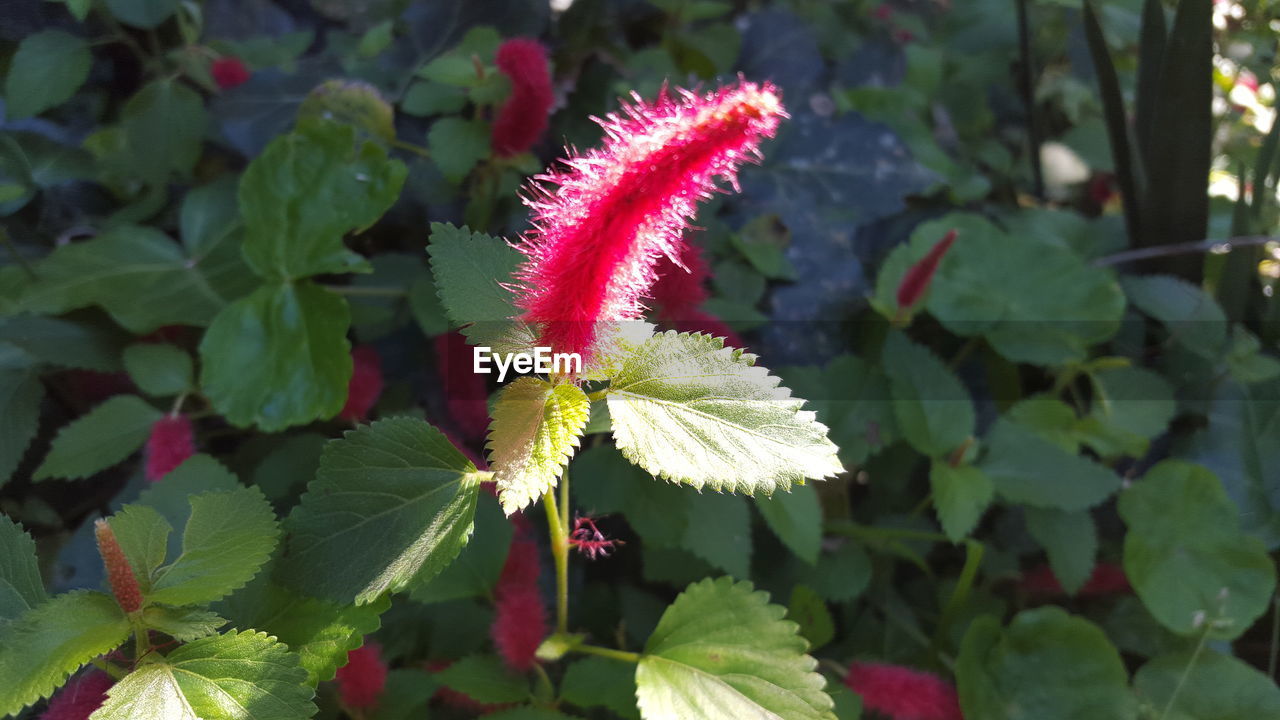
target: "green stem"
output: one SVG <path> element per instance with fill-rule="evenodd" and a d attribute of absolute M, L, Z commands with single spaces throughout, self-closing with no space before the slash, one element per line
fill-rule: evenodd
<path fill-rule="evenodd" d="M 335 285 L 327 284 L 323 286 L 330 291 L 341 295 L 354 296 L 385 297 L 404 297 L 408 295 L 408 290 L 403 288 L 385 287 L 370 287 L 346 285 Z"/>
<path fill-rule="evenodd" d="M 549 528 L 550 540 L 556 574 L 557 624 L 557 632 L 568 633 L 568 553 L 569 547 L 567 527 L 558 508 L 554 489 L 543 494 L 543 503 L 546 510 Z"/>
<path fill-rule="evenodd" d="M 863 525 L 845 520 L 834 520 L 828 522 L 825 527 L 827 532 L 865 540 L 875 540 L 882 541 L 894 539 L 917 540 L 931 542 L 949 542 L 949 538 L 940 533 L 900 528 L 880 527 Z"/>
<path fill-rule="evenodd" d="M 612 649 L 598 646 L 587 645 L 583 644 L 573 648 L 574 651 L 632 663 L 638 663 L 643 656 L 638 653 Z"/>
<path fill-rule="evenodd" d="M 947 603 L 944 607 L 932 643 L 935 652 L 940 651 L 944 639 L 948 633 L 957 614 L 970 594 L 975 579 L 984 553 L 984 546 L 980 542 L 971 539 L 966 541 L 966 559 L 954 589 Z"/>
<path fill-rule="evenodd" d="M 122 680 L 127 674 L 127 670 L 107 661 L 103 658 L 99 657 L 91 661 L 94 666 L 106 673 L 116 681 Z"/>
<path fill-rule="evenodd" d="M 594 402 L 604 399 L 608 393 L 609 389 L 606 387 L 591 393 L 587 395 L 589 401 Z"/>
<path fill-rule="evenodd" d="M 1207 642 L 1208 636 L 1213 626 L 1212 622 L 1206 618 L 1204 630 L 1201 634 L 1199 641 L 1160 716 L 1160 720 L 1165 720 L 1172 710 L 1188 678 Z"/>
<path fill-rule="evenodd" d="M 418 145 L 397 139 L 394 139 L 389 142 L 393 147 L 411 152 L 423 157 L 428 158 L 432 156 L 429 150 Z"/>

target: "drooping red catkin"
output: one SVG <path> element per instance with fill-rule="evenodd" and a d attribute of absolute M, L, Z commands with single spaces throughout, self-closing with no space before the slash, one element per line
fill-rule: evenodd
<path fill-rule="evenodd" d="M 540 342 L 558 352 L 578 353 L 589 363 L 603 324 L 641 317 L 642 299 L 654 281 L 657 260 L 678 253 L 682 235 L 700 200 L 708 198 L 722 179 L 735 188 L 738 167 L 759 157 L 759 141 L 774 134 L 785 112 L 775 86 L 742 81 L 702 96 L 687 91 L 665 92 L 652 104 L 639 100 L 601 121 L 606 137 L 603 147 L 564 160 L 567 169 L 537 177 L 527 202 L 533 210 L 533 230 L 525 235 L 521 248 L 527 258 L 518 273 L 518 303 L 524 319 L 539 326 Z"/>
<path fill-rule="evenodd" d="M 921 299 L 928 288 L 942 259 L 951 247 L 957 236 L 956 230 L 950 230 L 930 250 L 925 256 L 910 267 L 904 275 L 898 288 L 896 298 L 900 309 L 909 309 Z"/>
<path fill-rule="evenodd" d="M 230 89 L 241 85 L 249 80 L 251 76 L 249 69 L 238 57 L 223 57 L 213 62 L 210 68 L 211 75 L 220 89 Z"/>
<path fill-rule="evenodd" d="M 365 420 L 382 392 L 383 380 L 380 357 L 374 347 L 365 345 L 353 348 L 351 352 L 353 363 L 353 373 L 349 382 L 347 400 L 339 414 L 340 418 L 354 422 Z"/>
<path fill-rule="evenodd" d="M 191 420 L 186 415 L 166 415 L 153 424 L 146 445 L 146 461 L 145 476 L 148 481 L 157 482 L 195 453 L 193 427 Z"/>
<path fill-rule="evenodd" d="M 512 515 L 512 523 L 516 530 L 509 548 L 508 555 L 494 591 L 495 599 L 495 616 L 490 631 L 496 648 L 508 667 L 519 672 L 528 671 L 536 661 L 536 650 L 548 633 L 546 607 L 538 585 L 538 579 L 541 570 L 537 544 L 532 535 L 532 527 L 522 515 Z"/>
<path fill-rule="evenodd" d="M 511 93 L 499 111 L 492 128 L 491 147 L 498 156 L 511 156 L 529 150 L 545 132 L 554 98 L 545 47 L 535 40 L 524 38 L 514 38 L 501 43 L 496 55 L 496 66 L 511 80 Z"/>
<path fill-rule="evenodd" d="M 953 685 L 930 673 L 892 664 L 867 662 L 854 662 L 850 666 L 844 683 L 861 696 L 864 708 L 886 716 L 894 720 L 963 720 L 957 694 Z"/>
<path fill-rule="evenodd" d="M 142 595 L 137 578 L 107 519 L 100 519 L 95 522 L 95 535 L 99 552 L 103 562 L 109 585 L 115 598 L 122 609 L 127 613 L 137 612 L 142 607 Z"/>
<path fill-rule="evenodd" d="M 94 670 L 73 678 L 55 694 L 41 716 L 41 720 L 85 720 L 105 702 L 107 690 L 115 683 L 106 673 Z"/>
<path fill-rule="evenodd" d="M 434 342 L 437 355 L 437 368 L 450 417 L 466 442 L 482 438 L 487 434 L 489 421 L 487 401 L 488 389 L 483 375 L 476 374 L 473 370 L 473 350 L 461 333 L 451 332 L 436 337 Z"/>
<path fill-rule="evenodd" d="M 1131 593 L 1132 588 L 1122 567 L 1114 563 L 1100 561 L 1093 569 L 1089 578 L 1075 595 L 1082 597 L 1095 597 Z M 1033 595 L 1049 597 L 1066 595 L 1066 591 L 1048 564 L 1041 563 L 1022 574 L 1018 584 L 1023 591 Z"/>
<path fill-rule="evenodd" d="M 343 704 L 352 709 L 370 708 L 376 705 L 385 685 L 388 673 L 387 664 L 381 659 L 381 646 L 366 639 L 365 644 L 354 650 L 349 651 L 347 664 L 337 670 L 335 677 Z"/>

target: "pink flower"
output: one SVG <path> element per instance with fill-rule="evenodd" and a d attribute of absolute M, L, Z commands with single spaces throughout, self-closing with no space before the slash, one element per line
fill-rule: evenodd
<path fill-rule="evenodd" d="M 1076 594 L 1082 597 L 1096 597 L 1132 593 L 1132 588 L 1122 568 L 1114 563 L 1102 562 L 1095 565 L 1088 580 Z M 1042 563 L 1025 572 L 1019 582 L 1019 587 L 1029 594 L 1048 597 L 1065 595 L 1066 591 L 1048 564 Z"/>
<path fill-rule="evenodd" d="M 251 76 L 249 69 L 238 57 L 223 57 L 213 62 L 210 69 L 213 79 L 220 89 L 230 89 L 241 85 L 249 80 Z"/>
<path fill-rule="evenodd" d="M 104 519 L 100 519 L 95 522 L 95 535 L 98 549 L 104 565 L 109 585 L 116 600 L 124 612 L 133 613 L 142 608 L 142 594 L 134 572 L 108 521 Z"/>
<path fill-rule="evenodd" d="M 495 616 L 491 629 L 491 636 L 500 655 L 511 669 L 522 672 L 529 670 L 536 661 L 535 652 L 548 633 L 547 622 L 547 610 L 538 586 L 538 579 L 541 572 L 537 544 L 533 537 L 532 525 L 520 513 L 511 517 L 515 531 L 504 566 L 494 590 L 495 600 Z"/>
<path fill-rule="evenodd" d="M 383 384 L 380 358 L 374 347 L 365 345 L 353 348 L 351 354 L 353 361 L 353 373 L 349 383 L 346 403 L 338 415 L 340 418 L 354 422 L 364 420 L 382 392 Z"/>
<path fill-rule="evenodd" d="M 600 557 L 608 557 L 617 545 L 622 545 L 622 541 L 609 539 L 599 530 L 594 521 L 589 517 L 578 517 L 569 536 L 569 544 L 594 561 Z"/>
<path fill-rule="evenodd" d="M 500 71 L 510 78 L 512 87 L 511 93 L 499 112 L 492 128 L 491 143 L 494 153 L 500 156 L 516 155 L 531 148 L 546 130 L 548 123 L 548 116 L 554 100 L 546 52 L 543 46 L 533 39 L 516 38 L 505 41 L 497 50 L 496 63 Z"/>
<path fill-rule="evenodd" d="M 115 683 L 107 674 L 99 671 L 91 671 L 72 679 L 54 695 L 41 716 L 41 720 L 85 720 L 105 702 L 107 690 Z"/>
<path fill-rule="evenodd" d="M 473 372 L 473 351 L 463 336 L 455 331 L 435 337 L 435 345 L 439 378 L 443 388 L 450 417 L 466 442 L 484 437 L 488 430 L 489 419 L 487 402 L 488 390 L 484 377 Z"/>
<path fill-rule="evenodd" d="M 894 720 L 963 720 L 956 691 L 951 684 L 930 673 L 890 664 L 867 662 L 854 662 L 850 666 L 844 683 L 861 696 L 864 708 L 886 716 Z"/>
<path fill-rule="evenodd" d="M 951 247 L 957 237 L 956 230 L 950 230 L 930 250 L 923 258 L 912 265 L 903 276 L 897 291 L 897 301 L 900 309 L 909 309 L 921 300 L 929 286 L 942 259 Z"/>
<path fill-rule="evenodd" d="M 680 318 L 691 312 L 697 312 L 709 296 L 704 284 L 710 275 L 710 271 L 699 247 L 686 240 L 681 243 L 677 257 L 662 256 L 655 265 L 654 271 L 657 278 L 649 293 L 657 306 L 659 318 L 663 320 L 671 320 Z"/>
<path fill-rule="evenodd" d="M 343 704 L 352 709 L 372 707 L 376 704 L 384 688 L 387 677 L 387 667 L 381 656 L 381 647 L 377 644 L 366 640 L 365 645 L 349 652 L 347 664 L 336 671 L 336 679 Z"/>
<path fill-rule="evenodd" d="M 524 311 L 523 319 L 539 326 L 540 343 L 558 352 L 579 353 L 587 363 L 596 349 L 601 324 L 640 318 L 643 308 L 640 301 L 654 281 L 657 260 L 678 253 L 682 234 L 699 201 L 708 198 L 721 178 L 736 188 L 736 173 L 741 164 L 758 157 L 761 138 L 772 136 L 785 113 L 775 87 L 742 81 L 701 97 L 688 91 L 664 92 L 652 104 L 639 100 L 601 122 L 607 137 L 602 148 L 564 160 L 568 169 L 540 176 L 527 202 L 534 211 L 533 226 L 521 247 L 527 259 L 518 273 L 518 304 Z"/>
<path fill-rule="evenodd" d="M 166 415 L 154 423 L 146 444 L 146 461 L 145 476 L 148 481 L 157 482 L 195 453 L 192 422 L 186 415 Z"/>

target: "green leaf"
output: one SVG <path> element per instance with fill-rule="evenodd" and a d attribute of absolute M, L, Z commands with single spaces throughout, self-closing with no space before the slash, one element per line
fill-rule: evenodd
<path fill-rule="evenodd" d="M 400 668 L 388 672 L 386 682 L 370 720 L 420 720 L 426 717 L 426 707 L 439 688 L 430 677 L 423 674 L 420 669 Z"/>
<path fill-rule="evenodd" d="M 298 661 L 307 672 L 307 683 L 313 687 L 319 682 L 333 679 L 337 668 L 346 664 L 348 652 L 362 646 L 365 637 L 379 630 L 381 614 L 390 607 L 390 598 L 385 596 L 370 604 L 342 606 L 297 594 L 271 581 L 266 572 L 222 602 L 218 609 L 239 627 L 249 627 L 270 633 L 300 656 Z"/>
<path fill-rule="evenodd" d="M 231 491 L 204 493 L 190 497 L 191 514 L 184 529 L 181 554 L 170 563 L 155 571 L 146 598 L 150 602 L 179 606 L 205 604 L 223 597 L 251 580 L 268 560 L 277 543 L 279 528 L 274 512 L 258 488 L 242 488 Z"/>
<path fill-rule="evenodd" d="M 226 240 L 241 227 L 237 202 L 238 181 L 235 175 L 226 174 L 213 182 L 192 189 L 183 197 L 179 220 L 182 245 L 193 255 L 198 256 Z"/>
<path fill-rule="evenodd" d="M 317 710 L 312 702 L 313 690 L 305 684 L 306 673 L 299 665 L 297 656 L 267 634 L 247 631 L 203 638 L 179 647 L 164 657 L 142 664 L 108 691 L 108 699 L 92 716 L 93 720 L 299 720 L 311 717 Z"/>
<path fill-rule="evenodd" d="M 10 62 L 4 90 L 7 118 L 14 120 L 36 115 L 71 98 L 88 77 L 92 60 L 88 44 L 84 39 L 56 30 L 45 30 L 24 37 Z"/>
<path fill-rule="evenodd" d="M 374 86 L 360 80 L 330 79 L 311 90 L 298 109 L 297 116 L 299 125 L 328 121 L 350 126 L 389 143 L 395 140 L 394 110 Z"/>
<path fill-rule="evenodd" d="M 349 323 L 349 309 L 344 299 L 308 281 L 295 284 L 266 285 L 225 308 L 213 321 L 200 344 L 202 390 L 216 408 L 230 422 L 243 428 L 255 423 L 261 430 L 270 432 L 336 415 L 345 404 L 352 365 L 346 335 Z"/>
<path fill-rule="evenodd" d="M 800 634 L 805 637 L 814 649 L 824 646 L 833 640 L 835 636 L 834 620 L 824 600 L 813 589 L 801 584 L 793 587 L 788 608 L 787 618 L 798 624 Z"/>
<path fill-rule="evenodd" d="M 143 445 L 150 433 L 151 426 L 164 415 L 135 395 L 120 395 L 109 399 L 61 429 L 53 441 L 49 454 L 35 472 L 34 480 L 57 478 L 76 479 L 86 477 L 112 466 L 126 458 Z"/>
<path fill-rule="evenodd" d="M 45 601 L 47 596 L 41 578 L 37 560 L 35 543 L 20 525 L 0 513 L 0 628 L 4 627 L 5 621 L 14 619 Z"/>
<path fill-rule="evenodd" d="M 146 506 L 158 512 L 171 528 L 185 528 L 192 513 L 191 497 L 210 492 L 227 492 L 236 490 L 242 487 L 237 478 L 212 457 L 204 454 L 196 454 L 142 492 L 134 506 Z M 167 557 L 176 557 L 182 553 L 182 534 L 171 534 L 168 539 Z"/>
<path fill-rule="evenodd" d="M 519 252 L 499 239 L 448 224 L 432 223 L 428 251 L 438 293 L 445 311 L 456 326 L 462 326 L 462 332 L 474 346 L 491 346 L 495 352 L 509 352 L 532 347 L 535 343 L 534 333 L 528 325 L 512 319 L 520 314 L 514 303 L 514 295 L 508 284 L 523 258 Z"/>
<path fill-rule="evenodd" d="M 994 483 L 981 468 L 969 465 L 952 466 L 948 461 L 934 460 L 931 465 L 930 481 L 935 509 L 942 528 L 951 541 L 957 543 L 964 539 L 976 526 L 993 499 Z"/>
<path fill-rule="evenodd" d="M 145 29 L 149 29 L 157 27 L 172 15 L 178 6 L 180 0 L 106 0 L 107 6 L 110 10 L 112 15 L 124 23 L 131 26 Z"/>
<path fill-rule="evenodd" d="M 591 448 L 580 454 L 573 464 L 571 471 L 576 479 L 572 487 L 577 504 L 593 514 L 621 514 L 645 543 L 665 547 L 679 547 L 685 537 L 690 515 L 689 502 L 692 495 L 680 487 L 657 480 L 644 471 L 626 461 L 615 448 L 603 445 Z"/>
<path fill-rule="evenodd" d="M 968 392 L 951 370 L 929 350 L 913 343 L 900 333 L 893 333 L 886 340 L 881 361 L 889 378 L 894 410 L 899 429 L 914 448 L 931 457 L 942 457 L 952 452 L 974 434 L 976 421 L 974 408 Z"/>
<path fill-rule="evenodd" d="M 131 504 L 125 506 L 109 519 L 110 527 L 121 547 L 144 593 L 150 592 L 153 575 L 164 563 L 167 553 L 169 537 L 173 526 L 152 507 Z"/>
<path fill-rule="evenodd" d="M 92 305 L 101 305 L 119 323 L 136 334 L 145 334 L 167 324 L 207 326 L 227 303 L 252 289 L 234 237 L 207 246 L 198 254 L 189 254 L 179 245 L 155 228 L 119 226 L 93 239 L 59 247 L 36 267 L 41 280 L 30 285 L 19 300 L 23 308 L 34 312 L 54 314 Z"/>
<path fill-rule="evenodd" d="M 395 202 L 408 171 L 400 161 L 388 158 L 385 149 L 371 141 L 357 143 L 354 127 L 326 122 L 302 123 L 294 132 L 275 138 L 251 164 L 242 177 L 239 190 L 240 211 L 246 227 L 244 256 L 256 273 L 267 278 L 297 279 L 317 274 L 357 272 L 367 267 L 364 259 L 343 245 L 343 234 L 372 225 Z"/>
<path fill-rule="evenodd" d="M 816 490 L 810 485 L 792 486 L 790 492 L 776 493 L 770 497 L 755 497 L 754 501 L 757 508 L 774 534 L 801 559 L 810 564 L 816 563 L 819 554 L 822 537 L 822 509 Z"/>
<path fill-rule="evenodd" d="M 778 370 L 785 383 L 801 396 L 812 398 L 808 407 L 816 412 L 819 422 L 828 426 L 831 439 L 839 446 L 839 457 L 846 466 L 862 465 L 869 456 L 880 451 L 897 439 L 898 431 L 888 379 L 881 368 L 853 355 L 844 355 L 836 358 L 824 369 L 810 367 L 782 368 Z"/>
<path fill-rule="evenodd" d="M 640 716 L 636 707 L 635 669 L 632 664 L 600 657 L 587 657 L 570 663 L 560 684 L 561 699 L 580 708 L 603 707 L 628 720 L 638 720 Z"/>
<path fill-rule="evenodd" d="M 611 385 L 607 399 L 617 445 L 629 460 L 655 475 L 699 488 L 769 494 L 809 479 L 822 479 L 843 472 L 836 447 L 827 437 L 827 428 L 816 421 L 814 412 L 801 410 L 804 401 L 795 398 L 764 368 L 754 366 L 755 356 L 723 345 L 723 339 L 699 334 L 678 334 L 672 331 L 652 337 L 627 359 Z M 738 468 L 752 468 L 746 476 Z"/>
<path fill-rule="evenodd" d="M 41 402 L 44 396 L 44 387 L 37 374 L 23 370 L 0 370 L 0 486 L 4 485 L 19 465 L 38 429 Z"/>
<path fill-rule="evenodd" d="M 680 546 L 714 567 L 737 577 L 744 578 L 749 576 L 752 547 L 750 512 L 744 497 L 727 494 L 697 493 L 690 494 L 685 491 L 688 496 L 685 506 L 688 519 Z"/>
<path fill-rule="evenodd" d="M 443 175 L 455 184 L 464 179 L 479 161 L 489 156 L 490 150 L 488 123 L 477 120 L 467 120 L 457 117 L 446 117 L 436 121 L 432 126 L 427 137 L 427 145 L 433 159 Z"/>
<path fill-rule="evenodd" d="M 142 622 L 145 627 L 167 634 L 180 642 L 187 642 L 212 635 L 229 621 L 212 612 L 194 607 L 179 608 L 153 605 L 143 609 Z"/>
<path fill-rule="evenodd" d="M 132 381 L 146 394 L 156 397 L 167 397 L 180 394 L 191 389 L 193 380 L 193 367 L 191 357 L 184 351 L 172 345 L 151 343 L 139 343 L 126 348 L 123 357 L 123 361 Z"/>
<path fill-rule="evenodd" d="M 410 598 L 421 603 L 436 603 L 467 598 L 489 598 L 501 575 L 514 531 L 511 523 L 503 513 L 497 501 L 486 493 L 480 493 L 477 502 L 472 537 L 453 560 L 437 575 L 423 584 L 417 584 L 410 588 Z"/>
<path fill-rule="evenodd" d="M 1165 714 L 1170 720 L 1255 720 L 1259 718 L 1280 717 L 1280 689 L 1273 680 L 1246 663 L 1210 649 L 1205 649 L 1199 654 L 1181 653 L 1159 657 L 1140 668 L 1134 679 L 1135 690 L 1148 707 Z"/>
<path fill-rule="evenodd" d="M 1225 313 L 1212 296 L 1197 286 L 1184 280 L 1166 275 L 1126 276 L 1123 281 L 1124 289 L 1130 301 L 1140 310 L 1160 322 L 1168 331 L 1170 339 L 1192 353 L 1211 360 L 1218 358 L 1225 349 L 1227 337 L 1227 321 Z"/>
<path fill-rule="evenodd" d="M 871 559 L 861 545 L 850 540 L 846 540 L 836 548 L 821 554 L 816 565 L 812 567 L 800 567 L 796 581 L 812 588 L 828 601 L 838 603 L 853 600 L 866 590 L 870 583 L 873 569 Z"/>
<path fill-rule="evenodd" d="M 525 706 L 501 710 L 484 716 L 490 720 L 576 720 L 575 716 L 569 716 L 554 710 L 535 706 Z"/>
<path fill-rule="evenodd" d="M 1128 528 L 1124 544 L 1124 570 L 1138 595 L 1159 622 L 1180 635 L 1209 631 L 1212 637 L 1236 638 L 1268 609 L 1276 583 L 1276 570 L 1260 540 L 1240 532 L 1236 508 L 1227 497 L 1218 478 L 1202 466 L 1171 460 L 1160 463 L 1120 496 L 1118 509 Z"/>
<path fill-rule="evenodd" d="M 1011 237 L 980 217 L 966 214 L 954 214 L 921 225 L 915 232 L 936 239 L 952 228 L 958 229 L 958 239 L 935 275 L 925 307 L 948 329 L 962 336 L 983 336 L 1000 355 L 1015 362 L 1056 365 L 1084 360 L 1091 346 L 1110 338 L 1117 331 L 1124 309 L 1124 297 L 1112 274 L 1091 267 L 1069 249 L 1030 237 Z"/>
<path fill-rule="evenodd" d="M 1073 616 L 1055 606 L 1020 612 L 1003 631 L 996 620 L 986 615 L 975 620 L 966 633 L 956 665 L 957 684 L 965 720 L 1134 720 L 1137 706 L 1128 690 L 1127 673 L 1119 654 L 1099 627 L 1082 618 Z"/>
<path fill-rule="evenodd" d="M 173 172 L 184 177 L 190 175 L 201 153 L 206 127 L 209 123 L 200 95 L 177 80 L 165 79 L 150 83 L 128 100 L 122 111 L 121 124 L 130 154 L 130 166 L 143 179 L 152 184 L 163 183 Z"/>
<path fill-rule="evenodd" d="M 1120 487 L 1120 478 L 1108 468 L 1067 450 L 1045 439 L 1028 427 L 1006 418 L 1000 418 L 986 439 L 987 452 L 978 466 L 993 482 L 1000 495 L 1009 501 L 1045 508 L 1056 508 L 1069 511 L 1086 509 L 1102 502 Z"/>
<path fill-rule="evenodd" d="M 0 686 L 0 715 L 14 715 L 27 706 L 50 695 L 69 675 L 94 658 L 113 650 L 125 641 L 130 633 L 130 623 L 114 599 L 102 593 L 86 591 L 74 591 L 54 598 L 34 608 L 0 629 L 0 676 L 5 680 Z"/>
<path fill-rule="evenodd" d="M 1028 507 L 1026 511 L 1027 532 L 1047 551 L 1051 569 L 1067 594 L 1074 595 L 1087 582 L 1095 566 L 1098 544 L 1097 531 L 1091 515 L 1086 511 L 1067 512 L 1062 510 Z"/>
<path fill-rule="evenodd" d="M 416 278 L 410 287 L 408 299 L 411 311 L 419 327 L 426 336 L 433 337 L 449 332 L 450 326 L 443 307 L 437 294 L 434 278 L 426 273 Z"/>
<path fill-rule="evenodd" d="M 435 678 L 444 685 L 481 703 L 493 704 L 523 702 L 529 699 L 530 693 L 527 679 L 509 672 L 498 657 L 487 655 L 473 655 L 461 659 L 435 674 Z"/>
<path fill-rule="evenodd" d="M 307 594 L 344 603 L 367 604 L 386 591 L 399 591 L 433 578 L 456 557 L 471 536 L 479 484 L 475 468 L 439 431 L 417 418 L 394 418 L 362 427 L 325 446 L 318 475 L 287 521 L 290 537 L 288 550 L 278 576 L 287 584 Z"/>
<path fill-rule="evenodd" d="M 582 389 L 573 383 L 552 384 L 534 377 L 522 377 L 504 386 L 494 407 L 487 445 L 491 464 L 503 509 L 508 514 L 524 509 L 554 487 L 578 444 L 590 414 L 590 402 Z"/>
<path fill-rule="evenodd" d="M 1147 369 L 1127 367 L 1103 370 L 1092 375 L 1095 390 L 1094 399 L 1088 418 L 1080 424 L 1086 432 L 1079 438 L 1103 457 L 1112 457 L 1124 454 L 1139 457 L 1146 453 L 1150 440 L 1165 432 L 1177 409 L 1172 388 L 1162 376 Z"/>
<path fill-rule="evenodd" d="M 465 91 L 457 87 L 441 83 L 428 81 L 429 82 L 415 82 L 408 90 L 400 103 L 400 110 L 405 114 L 422 117 L 444 114 L 454 113 L 462 109 L 466 104 L 468 97 Z"/>
<path fill-rule="evenodd" d="M 106 326 L 102 323 L 28 314 L 22 314 L 9 317 L 0 317 L 0 326 L 4 339 L 0 349 L 16 348 L 20 356 L 28 357 L 32 363 L 39 362 L 59 367 L 79 368 L 110 372 L 121 370 L 120 353 L 128 337 L 116 328 Z"/>
<path fill-rule="evenodd" d="M 818 662 L 806 654 L 807 642 L 797 634 L 797 624 L 784 620 L 785 608 L 769 604 L 767 593 L 754 591 L 752 584 L 723 578 L 691 584 L 667 609 L 649 639 L 636 671 L 637 697 L 641 716 L 647 720 L 694 717 L 711 720 L 832 718 L 832 700 L 823 690 L 825 680 L 814 670 Z"/>

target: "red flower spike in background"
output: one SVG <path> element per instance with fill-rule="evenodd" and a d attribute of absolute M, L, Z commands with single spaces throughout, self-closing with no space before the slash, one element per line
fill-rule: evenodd
<path fill-rule="evenodd" d="M 192 421 L 187 416 L 179 414 L 165 416 L 153 424 L 146 445 L 146 460 L 145 477 L 150 482 L 157 482 L 195 453 Z"/>
<path fill-rule="evenodd" d="M 219 88 L 224 90 L 233 88 L 243 84 L 250 79 L 251 73 L 247 67 L 238 57 L 223 57 L 213 62 L 210 68 L 211 75 Z"/>
<path fill-rule="evenodd" d="M 103 562 L 109 585 L 115 598 L 122 609 L 127 613 L 134 613 L 142 607 L 142 596 L 136 576 L 115 535 L 107 520 L 100 519 L 95 522 L 95 535 L 99 552 Z"/>
<path fill-rule="evenodd" d="M 496 117 L 491 134 L 491 147 L 497 156 L 512 156 L 529 150 L 547 129 L 549 114 L 554 101 L 546 49 L 534 39 L 515 38 L 503 42 L 496 53 L 496 65 L 511 81 L 511 93 Z"/>
<path fill-rule="evenodd" d="M 108 690 L 115 683 L 107 674 L 99 671 L 91 671 L 72 679 L 55 694 L 40 717 L 43 720 L 85 720 L 105 702 Z"/>
<path fill-rule="evenodd" d="M 578 517 L 569 536 L 569 544 L 594 561 L 601 557 L 607 557 L 616 545 L 624 544 L 620 541 L 608 539 L 597 527 L 594 521 L 588 517 Z"/>
<path fill-rule="evenodd" d="M 484 438 L 488 431 L 489 422 L 488 407 L 488 389 L 483 375 L 473 373 L 473 351 L 463 335 L 456 332 L 451 332 L 436 337 L 434 342 L 437 356 L 437 370 L 445 396 L 449 415 L 466 442 Z"/>
<path fill-rule="evenodd" d="M 896 720 L 963 720 L 956 690 L 951 684 L 930 673 L 885 663 L 855 662 L 850 665 L 845 684 L 861 696 L 864 708 Z"/>
<path fill-rule="evenodd" d="M 533 230 L 526 234 L 521 247 L 527 258 L 518 273 L 518 306 L 525 311 L 522 319 L 540 326 L 540 343 L 557 352 L 577 353 L 589 364 L 602 324 L 640 318 L 643 310 L 641 299 L 655 280 L 655 265 L 662 256 L 674 256 L 680 251 L 681 235 L 695 211 L 697 201 L 710 197 L 720 178 L 736 188 L 736 172 L 743 163 L 758 159 L 760 139 L 772 136 L 785 112 L 775 86 L 741 81 L 703 96 L 686 91 L 664 92 L 651 104 L 639 100 L 600 122 L 607 136 L 603 147 L 564 160 L 567 170 L 538 176 L 527 202 L 533 211 Z"/>
<path fill-rule="evenodd" d="M 536 650 L 548 633 L 546 607 L 537 582 L 541 571 L 537 545 L 532 536 L 532 526 L 519 514 L 511 516 L 516 530 L 509 549 L 507 558 L 495 588 L 495 617 L 490 630 L 494 644 L 506 664 L 513 670 L 520 672 L 528 671 L 536 661 Z"/>
<path fill-rule="evenodd" d="M 1095 565 L 1089 578 L 1076 594 L 1080 597 L 1096 597 L 1131 593 L 1132 588 L 1122 568 L 1114 563 L 1101 562 Z M 1042 563 L 1025 572 L 1020 579 L 1018 584 L 1021 590 L 1030 594 L 1044 597 L 1063 596 L 1067 593 L 1049 565 Z"/>
<path fill-rule="evenodd" d="M 388 670 L 381 656 L 381 647 L 376 643 L 366 641 L 364 645 L 348 653 L 348 661 L 346 665 L 337 669 L 335 679 L 338 684 L 341 700 L 347 708 L 356 709 L 369 708 L 375 706 L 385 686 Z"/>
<path fill-rule="evenodd" d="M 935 244 L 925 256 L 910 267 L 904 275 L 898 288 L 896 297 L 900 311 L 908 310 L 921 300 L 927 290 L 942 259 L 949 250 L 957 237 L 956 230 L 949 230 L 944 237 Z"/>
<path fill-rule="evenodd" d="M 338 415 L 340 418 L 354 422 L 365 420 L 383 390 L 383 380 L 380 357 L 372 346 L 359 346 L 352 349 L 351 354 L 353 361 L 353 373 L 349 383 L 346 403 Z"/>
<path fill-rule="evenodd" d="M 710 276 L 710 270 L 698 246 L 686 240 L 680 244 L 680 248 L 676 257 L 664 256 L 656 262 L 654 272 L 657 278 L 650 290 L 649 295 L 657 306 L 659 319 L 673 322 L 692 313 L 699 312 L 701 305 L 709 298 L 704 283 Z"/>

